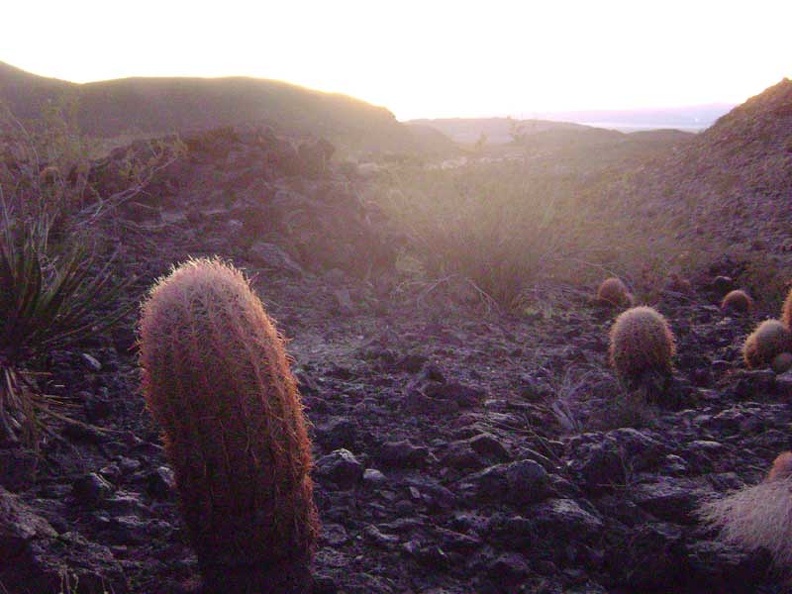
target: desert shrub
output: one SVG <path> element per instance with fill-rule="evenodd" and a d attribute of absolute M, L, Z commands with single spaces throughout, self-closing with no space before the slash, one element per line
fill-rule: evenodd
<path fill-rule="evenodd" d="M 18 218 L 48 228 L 48 238 L 70 237 L 76 233 L 95 234 L 97 222 L 123 204 L 142 194 L 157 174 L 185 153 L 185 145 L 177 138 L 139 140 L 126 149 L 115 148 L 116 153 L 110 152 L 114 145 L 84 136 L 79 129 L 76 116 L 78 105 L 75 100 L 66 98 L 45 107 L 37 120 L 26 122 L 20 121 L 0 103 L 0 187 L 5 188 L 5 199 L 14 209 Z M 107 175 L 108 164 L 112 164 L 112 176 Z M 120 150 L 124 153 L 123 159 L 116 154 Z"/>
<path fill-rule="evenodd" d="M 45 222 L 16 217 L 2 199 L 2 186 L 0 186 L 0 220 L 3 226 L 0 236 L 0 435 L 13 441 L 21 438 L 28 445 L 36 445 L 41 431 L 53 417 L 64 418 L 55 400 L 39 392 L 29 367 L 36 359 L 54 349 L 63 348 L 109 326 L 123 315 L 125 309 L 116 305 L 116 300 L 125 283 L 115 281 L 108 264 L 98 269 L 97 261 L 83 243 L 73 243 L 53 254 L 48 241 L 49 228 Z"/>
<path fill-rule="evenodd" d="M 603 281 L 598 288 L 597 293 L 597 300 L 599 303 L 618 307 L 633 305 L 633 296 L 628 290 L 625 284 L 618 278 L 614 277 L 610 277 Z"/>
<path fill-rule="evenodd" d="M 743 357 L 747 367 L 753 369 L 769 366 L 779 354 L 792 351 L 792 332 L 781 322 L 775 319 L 762 321 L 746 339 L 743 346 Z"/>
<path fill-rule="evenodd" d="M 310 576 L 307 568 L 317 536 L 318 522 L 312 496 L 310 444 L 296 383 L 290 371 L 283 342 L 260 301 L 241 272 L 217 260 L 189 260 L 153 287 L 143 306 L 140 327 L 140 346 L 144 396 L 150 410 L 163 429 L 166 452 L 175 470 L 183 515 L 204 576 L 212 591 L 302 592 Z"/>
<path fill-rule="evenodd" d="M 572 146 L 526 155 L 525 151 L 462 163 L 456 161 L 434 166 L 391 166 L 382 168 L 368 195 L 381 206 L 398 232 L 407 237 L 406 249 L 423 263 L 428 283 L 450 275 L 463 275 L 506 308 L 519 305 L 521 294 L 537 282 L 546 281 L 580 284 L 600 282 L 604 270 L 617 270 L 629 279 L 642 299 L 660 292 L 670 271 L 684 272 L 691 262 L 680 262 L 680 255 L 696 253 L 674 229 L 654 220 L 652 237 L 633 220 L 635 208 L 625 208 L 624 191 L 613 192 L 622 183 L 619 173 L 587 151 Z"/>
<path fill-rule="evenodd" d="M 403 168 L 387 177 L 373 191 L 375 198 L 399 232 L 407 238 L 407 249 L 420 260 L 430 283 L 452 275 L 462 275 L 506 309 L 514 307 L 522 290 L 540 276 L 549 274 L 551 263 L 563 257 L 564 245 L 578 230 L 584 215 L 569 207 L 571 194 L 547 184 L 530 184 L 514 165 L 471 166 L 454 169 Z"/>
<path fill-rule="evenodd" d="M 722 310 L 729 311 L 729 310 L 741 313 L 748 313 L 753 307 L 753 301 L 749 295 L 743 290 L 738 289 L 731 291 L 724 296 L 720 306 Z"/>
<path fill-rule="evenodd" d="M 626 386 L 636 385 L 648 372 L 663 376 L 669 376 L 672 372 L 672 358 L 675 353 L 675 338 L 665 318 L 653 308 L 646 306 L 639 306 L 627 310 L 618 316 L 610 331 L 609 359 L 619 378 Z"/>
<path fill-rule="evenodd" d="M 775 564 L 780 568 L 786 569 L 792 561 L 792 506 L 790 470 L 792 460 L 788 452 L 777 457 L 768 477 L 761 483 L 734 492 L 720 499 L 708 501 L 701 505 L 699 514 L 703 521 L 711 527 L 719 530 L 719 536 L 727 544 L 751 551 L 762 549 L 769 551 Z"/>

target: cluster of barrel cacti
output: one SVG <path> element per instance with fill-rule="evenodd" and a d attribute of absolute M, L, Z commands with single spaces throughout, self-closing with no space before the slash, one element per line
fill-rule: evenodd
<path fill-rule="evenodd" d="M 672 359 L 675 353 L 675 338 L 665 318 L 654 309 L 647 306 L 637 306 L 626 310 L 618 316 L 610 331 L 609 359 L 619 378 L 626 387 L 635 386 L 649 371 L 661 375 L 670 375 L 672 371 Z M 792 368 L 792 289 L 783 304 L 780 320 L 765 320 L 746 338 L 742 351 L 744 362 L 749 369 L 770 367 L 779 374 Z M 613 277 L 603 281 L 597 292 L 597 302 L 619 306 L 632 305 L 632 296 L 620 279 Z M 725 312 L 750 313 L 754 306 L 753 299 L 743 290 L 728 291 L 721 302 L 721 309 Z"/>
<path fill-rule="evenodd" d="M 182 511 L 208 592 L 308 592 L 311 580 L 309 565 L 318 532 L 318 518 L 312 495 L 310 444 L 300 398 L 287 361 L 283 341 L 242 272 L 217 260 L 200 259 L 187 262 L 155 284 L 143 306 L 140 327 L 140 351 L 144 395 L 149 409 L 163 429 L 166 453 L 175 472 Z"/>
<path fill-rule="evenodd" d="M 743 346 L 743 356 L 746 366 L 751 369 L 770 367 L 778 373 L 788 370 L 792 365 L 792 290 L 790 290 L 783 304 L 780 319 L 771 319 L 762 321 L 746 339 Z"/>

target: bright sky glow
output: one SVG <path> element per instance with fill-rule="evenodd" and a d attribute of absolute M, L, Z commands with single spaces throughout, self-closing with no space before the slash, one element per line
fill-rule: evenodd
<path fill-rule="evenodd" d="M 610 109 L 677 106 L 720 102 L 739 103 L 792 74 L 792 3 L 788 0 L 524 0 L 226 0 L 222 2 L 170 0 L 7 0 L 3 5 L 0 60 L 36 74 L 80 82 L 139 76 L 250 76 L 277 79 L 321 90 L 344 93 L 388 108 L 401 120 L 419 117 L 529 116 L 533 112 L 579 109 Z"/>

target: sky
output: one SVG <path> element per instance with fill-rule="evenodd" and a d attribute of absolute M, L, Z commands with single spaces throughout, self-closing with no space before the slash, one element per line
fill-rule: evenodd
<path fill-rule="evenodd" d="M 38 75 L 82 82 L 141 76 L 249 76 L 281 80 L 319 90 L 347 94 L 390 109 L 399 120 L 426 117 L 530 116 L 542 112 L 593 109 L 631 109 L 742 102 L 792 74 L 792 3 L 788 0 L 449 0 L 134 0 L 7 0 L 3 3 L 0 60 Z"/>

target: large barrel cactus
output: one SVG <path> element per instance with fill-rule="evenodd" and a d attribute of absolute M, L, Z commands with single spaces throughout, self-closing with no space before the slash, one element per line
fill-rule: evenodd
<path fill-rule="evenodd" d="M 181 506 L 190 538 L 198 558 L 206 589 L 211 592 L 308 592 L 311 580 L 309 566 L 318 532 L 318 522 L 312 494 L 310 445 L 301 402 L 282 341 L 261 303 L 240 271 L 215 259 L 199 259 L 186 262 L 154 286 L 143 306 L 140 327 L 140 350 L 144 394 L 148 408 L 163 428 L 166 453 L 175 471 Z"/>

